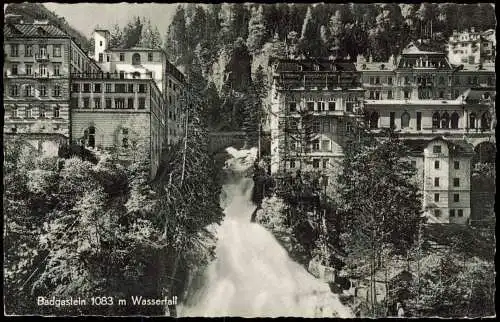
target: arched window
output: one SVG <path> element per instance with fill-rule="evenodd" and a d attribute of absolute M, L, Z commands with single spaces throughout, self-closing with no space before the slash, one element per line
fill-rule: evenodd
<path fill-rule="evenodd" d="M 435 128 L 439 128 L 440 126 L 440 116 L 438 112 L 435 112 L 432 117 L 432 127 Z"/>
<path fill-rule="evenodd" d="M 489 112 L 484 112 L 481 118 L 481 127 L 483 130 L 487 130 L 490 129 L 491 125 L 491 117 Z"/>
<path fill-rule="evenodd" d="M 476 128 L 476 117 L 475 113 L 471 113 L 469 116 L 469 128 L 474 129 Z"/>
<path fill-rule="evenodd" d="M 91 126 L 85 132 L 85 136 L 87 144 L 87 146 L 94 148 L 95 148 L 95 127 Z"/>
<path fill-rule="evenodd" d="M 459 117 L 459 116 L 457 112 L 453 112 L 455 113 L 452 113 L 451 118 L 451 128 L 454 129 L 458 129 Z"/>
<path fill-rule="evenodd" d="M 370 128 L 374 129 L 378 128 L 379 113 L 377 112 L 372 112 L 369 117 L 369 124 Z"/>
<path fill-rule="evenodd" d="M 446 112 L 442 115 L 441 120 L 441 128 L 446 129 L 448 129 L 449 128 L 450 118 L 448 113 Z"/>
<path fill-rule="evenodd" d="M 53 117 L 55 118 L 59 118 L 60 116 L 60 110 L 59 106 L 55 106 L 53 112 Z"/>
<path fill-rule="evenodd" d="M 402 129 L 407 128 L 409 128 L 410 118 L 410 116 L 408 112 L 404 112 L 401 116 L 401 127 Z"/>
<path fill-rule="evenodd" d="M 122 147 L 124 148 L 128 148 L 129 146 L 128 138 L 127 137 L 123 137 L 122 140 Z"/>
<path fill-rule="evenodd" d="M 132 64 L 135 65 L 140 65 L 141 63 L 141 58 L 139 53 L 134 53 L 132 56 Z"/>

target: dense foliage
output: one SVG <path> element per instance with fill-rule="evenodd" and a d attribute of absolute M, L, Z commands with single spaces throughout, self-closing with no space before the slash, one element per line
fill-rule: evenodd
<path fill-rule="evenodd" d="M 74 147 L 62 147 L 59 157 L 49 157 L 42 155 L 22 141 L 10 142 L 6 149 L 4 173 L 5 181 L 4 207 L 5 221 L 5 275 L 6 313 L 20 313 L 61 314 L 61 308 L 36 306 L 36 296 L 89 299 L 102 294 L 118 299 L 138 295 L 160 298 L 165 295 L 176 295 L 182 298 L 186 279 L 190 271 L 202 266 L 212 258 L 215 238 L 204 228 L 222 220 L 223 214 L 218 202 L 221 186 L 215 164 L 208 153 L 207 135 L 195 109 L 191 113 L 185 138 L 165 154 L 158 176 L 154 181 L 150 181 L 146 150 L 138 145 L 135 162 L 122 166 L 111 153 L 100 152 L 90 158 L 91 151 Z M 64 314 L 163 314 L 166 308 L 141 306 L 88 306 L 64 307 Z"/>

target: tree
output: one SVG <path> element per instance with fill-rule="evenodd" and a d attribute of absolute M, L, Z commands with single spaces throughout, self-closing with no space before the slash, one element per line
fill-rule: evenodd
<path fill-rule="evenodd" d="M 164 44 L 165 50 L 169 56 L 172 63 L 177 64 L 182 56 L 187 53 L 187 32 L 184 8 L 180 4 L 177 8 L 167 32 Z"/>
<path fill-rule="evenodd" d="M 321 42 L 319 31 L 319 26 L 315 18 L 312 13 L 311 7 L 308 7 L 303 23 L 302 28 L 301 36 L 299 40 L 299 49 L 301 53 L 307 56 L 320 56 Z"/>
<path fill-rule="evenodd" d="M 114 24 L 110 32 L 110 38 L 109 47 L 112 48 L 121 48 L 124 44 L 124 37 L 123 32 L 117 24 Z"/>
<path fill-rule="evenodd" d="M 161 36 L 157 27 L 153 27 L 150 20 L 148 19 L 149 20 L 143 22 L 143 26 L 141 32 L 141 37 L 139 42 L 139 46 L 147 48 L 158 49 L 162 48 L 162 41 Z"/>
<path fill-rule="evenodd" d="M 421 221 L 421 200 L 418 187 L 412 179 L 416 172 L 410 163 L 404 160 L 408 152 L 403 144 L 391 134 L 388 139 L 380 140 L 371 137 L 367 134 L 360 135 L 358 140 L 353 140 L 346 146 L 342 172 L 338 179 L 342 220 L 342 242 L 347 253 L 349 267 L 355 271 L 364 271 L 368 266 L 371 279 L 371 293 L 374 294 L 374 275 L 376 270 L 381 264 L 380 254 L 384 251 L 388 250 L 395 253 L 406 253 L 414 241 Z M 375 305 L 375 297 L 370 302 Z"/>
<path fill-rule="evenodd" d="M 266 29 L 264 24 L 263 9 L 262 4 L 257 8 L 252 8 L 251 15 L 249 22 L 248 30 L 249 36 L 247 40 L 247 46 L 251 54 L 255 54 L 262 46 L 265 40 L 266 36 Z"/>
<path fill-rule="evenodd" d="M 143 26 L 143 21 L 141 21 L 141 18 L 137 16 L 138 17 L 134 17 L 131 21 L 129 21 L 123 30 L 123 39 L 124 43 L 123 44 L 124 48 L 130 48 L 136 46 L 140 43 L 141 39 L 142 32 Z"/>

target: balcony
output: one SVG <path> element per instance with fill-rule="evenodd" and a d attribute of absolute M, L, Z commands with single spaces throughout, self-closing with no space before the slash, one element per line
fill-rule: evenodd
<path fill-rule="evenodd" d="M 47 72 L 45 73 L 34 73 L 33 76 L 34 78 L 39 79 L 49 79 L 50 77 L 49 73 Z"/>
<path fill-rule="evenodd" d="M 50 60 L 50 55 L 47 53 L 38 53 L 40 54 L 35 54 L 35 60 L 38 62 L 45 62 Z"/>

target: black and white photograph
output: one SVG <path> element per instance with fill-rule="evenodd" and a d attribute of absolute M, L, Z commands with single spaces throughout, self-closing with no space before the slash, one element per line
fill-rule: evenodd
<path fill-rule="evenodd" d="M 90 316 L 112 317 L 377 318 L 495 318 L 496 188 L 496 19 L 494 3 L 278 3 L 97 3 L 18 2 L 4 4 L 3 49 L 3 295 L 5 316 L 69 317 Z"/>

